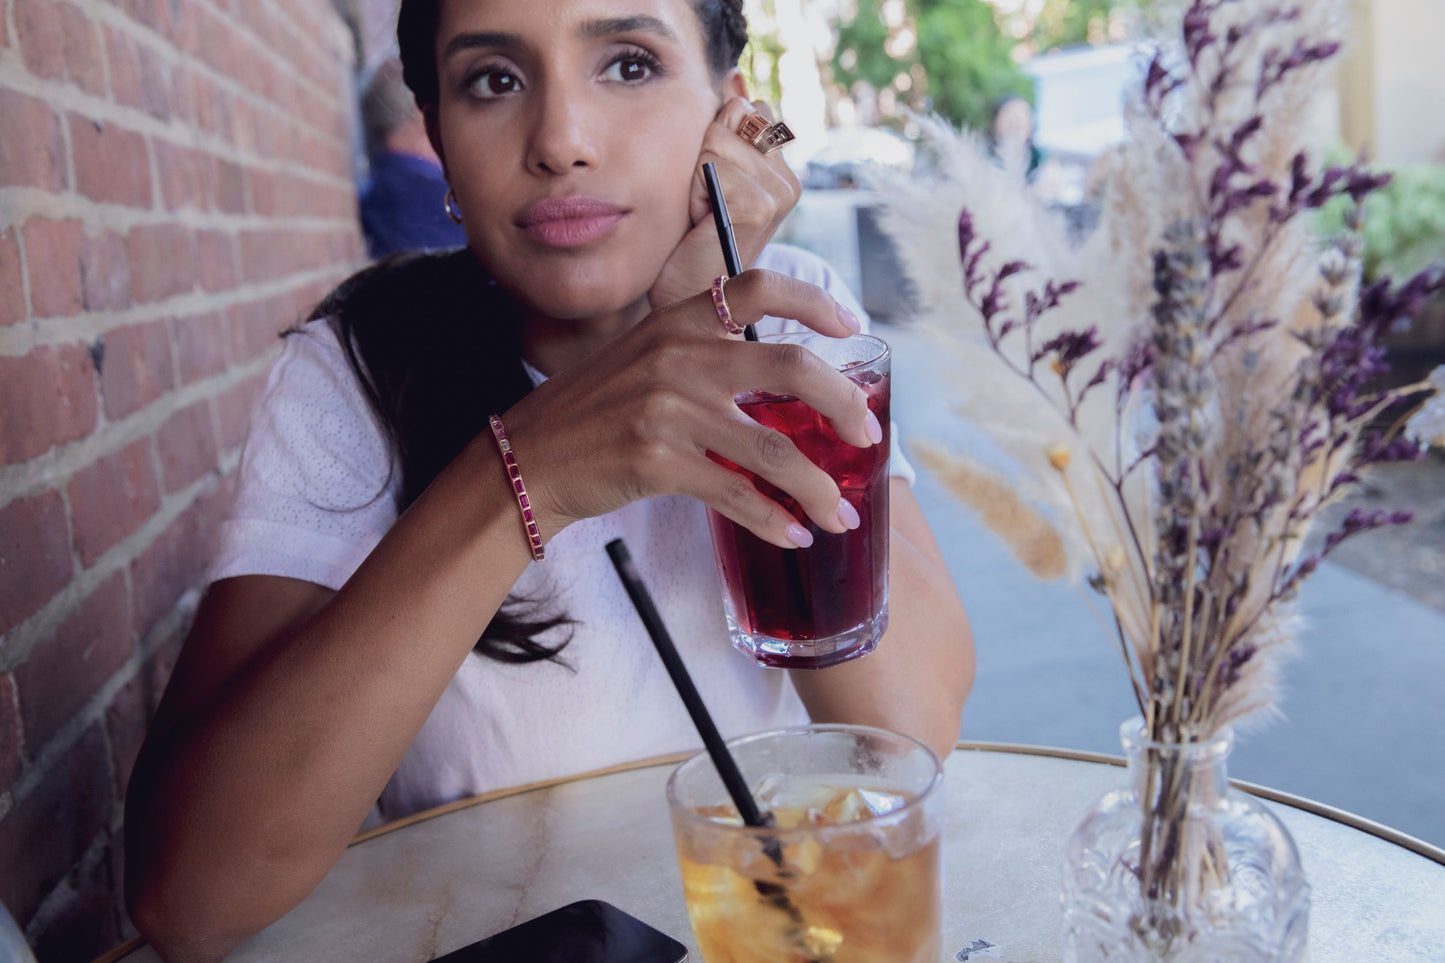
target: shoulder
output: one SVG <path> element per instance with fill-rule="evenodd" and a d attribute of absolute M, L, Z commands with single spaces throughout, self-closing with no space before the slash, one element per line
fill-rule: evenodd
<path fill-rule="evenodd" d="M 821 287 L 826 287 L 838 279 L 838 274 L 824 259 L 808 250 L 787 244 L 775 243 L 766 246 L 755 261 L 755 267 L 773 271 L 816 284 Z"/>

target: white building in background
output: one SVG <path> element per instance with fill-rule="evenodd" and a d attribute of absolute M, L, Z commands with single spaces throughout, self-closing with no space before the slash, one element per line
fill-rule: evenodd
<path fill-rule="evenodd" d="M 1141 64 L 1141 55 L 1129 43 L 1065 49 L 1038 56 L 1023 64 L 1023 70 L 1033 78 L 1035 89 L 1035 144 L 1047 154 L 1086 162 L 1124 139 L 1123 103 L 1126 89 L 1147 64 Z"/>
<path fill-rule="evenodd" d="M 1350 38 L 1341 78 L 1342 134 L 1352 149 L 1363 150 L 1385 165 L 1445 162 L 1445 60 L 1441 47 L 1445 32 L 1445 0 L 1352 0 Z"/>

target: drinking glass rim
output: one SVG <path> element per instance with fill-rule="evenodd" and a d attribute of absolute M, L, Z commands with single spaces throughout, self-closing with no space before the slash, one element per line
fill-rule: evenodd
<path fill-rule="evenodd" d="M 775 827 L 754 827 L 723 822 L 700 814 L 694 809 L 681 803 L 676 794 L 677 779 L 684 769 L 696 763 L 712 765 L 707 751 L 699 751 L 678 765 L 669 776 L 665 794 L 670 809 L 675 815 L 681 813 L 688 824 L 753 835 L 784 839 L 802 836 L 827 837 L 836 833 L 851 831 L 887 820 L 892 821 L 918 808 L 938 792 L 944 776 L 942 759 L 927 744 L 909 735 L 873 726 L 832 723 L 794 726 L 745 734 L 726 740 L 728 750 L 754 741 L 785 736 L 834 732 L 880 736 L 910 744 L 926 753 L 926 757 L 933 763 L 933 775 L 926 786 L 896 809 L 847 822 L 820 826 L 800 826 L 787 829 Z"/>
<path fill-rule="evenodd" d="M 832 342 L 841 342 L 859 340 L 872 343 L 881 350 L 867 358 L 848 362 L 842 370 L 875 365 L 891 356 L 891 346 L 881 338 L 871 333 L 856 333 L 844 338 L 835 338 L 810 329 L 806 330 L 778 332 L 760 335 L 759 341 L 763 343 L 774 342 L 785 342 L 791 339 L 819 338 Z"/>

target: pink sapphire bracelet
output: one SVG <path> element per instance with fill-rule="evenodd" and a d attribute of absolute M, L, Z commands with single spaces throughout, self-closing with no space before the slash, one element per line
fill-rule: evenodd
<path fill-rule="evenodd" d="M 526 534 L 534 561 L 542 561 L 546 555 L 528 495 L 502 421 L 496 414 L 489 415 L 489 423 L 500 452 L 520 509 Z"/>

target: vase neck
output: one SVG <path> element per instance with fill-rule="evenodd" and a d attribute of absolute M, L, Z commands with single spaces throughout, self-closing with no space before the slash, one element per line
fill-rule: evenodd
<path fill-rule="evenodd" d="M 1185 743 L 1160 742 L 1148 739 L 1141 719 L 1136 718 L 1121 725 L 1120 734 L 1135 791 L 1144 800 L 1165 789 L 1159 778 L 1161 771 L 1174 774 L 1173 783 L 1200 803 L 1221 797 L 1227 786 L 1227 759 L 1233 744 L 1232 733 L 1226 729 L 1205 740 Z"/>

